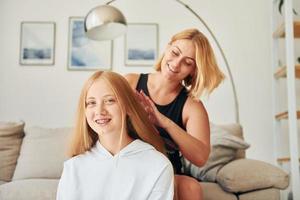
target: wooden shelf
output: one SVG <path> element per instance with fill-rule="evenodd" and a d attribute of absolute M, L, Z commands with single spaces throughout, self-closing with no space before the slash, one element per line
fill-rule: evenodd
<path fill-rule="evenodd" d="M 288 75 L 287 74 L 286 66 L 282 66 L 284 67 L 279 67 L 277 71 L 274 74 L 275 78 L 284 78 Z M 299 78 L 300 80 L 300 64 L 297 64 L 295 67 L 295 74 L 296 78 Z"/>
<path fill-rule="evenodd" d="M 287 112 L 283 112 L 276 115 L 275 117 L 277 120 L 288 119 L 288 112 L 286 111 Z M 300 119 L 300 111 L 297 111 L 297 119 Z"/>
<path fill-rule="evenodd" d="M 273 37 L 277 38 L 281 38 L 285 37 L 284 23 L 283 22 L 273 34 Z M 300 38 L 300 21 L 295 21 L 294 24 L 294 37 L 296 38 Z"/>
<path fill-rule="evenodd" d="M 290 162 L 290 157 L 281 157 L 283 158 L 279 158 L 278 157 L 277 162 L 281 164 L 283 163 Z M 300 163 L 300 159 L 299 157 L 299 161 Z"/>

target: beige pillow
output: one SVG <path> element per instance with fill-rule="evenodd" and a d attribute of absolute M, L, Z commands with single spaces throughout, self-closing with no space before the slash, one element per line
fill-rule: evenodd
<path fill-rule="evenodd" d="M 70 132 L 72 131 L 71 128 L 59 128 L 55 129 L 35 127 L 25 128 L 25 135 L 21 149 L 20 154 L 14 175 L 13 180 L 33 178 L 60 178 L 62 171 L 63 167 L 63 163 L 66 158 L 66 149 L 69 138 Z"/>
<path fill-rule="evenodd" d="M 243 141 L 244 139 L 243 134 L 243 130 L 240 124 L 236 123 L 230 123 L 232 124 L 227 124 L 217 125 L 221 128 L 225 130 L 229 133 L 242 139 Z M 236 155 L 235 159 L 241 158 L 245 158 L 246 155 L 245 150 L 246 149 L 238 149 L 236 153 Z"/>
<path fill-rule="evenodd" d="M 233 160 L 236 156 L 237 151 L 240 149 L 247 149 L 250 145 L 244 141 L 240 138 L 230 133 L 226 130 L 220 126 L 211 123 L 210 128 L 211 136 L 210 134 L 211 144 L 211 152 L 209 156 L 208 160 L 204 166 L 198 167 L 190 163 L 188 160 L 184 159 L 184 170 L 186 174 L 189 174 L 201 181 L 215 182 L 217 173 L 220 168 L 229 162 Z"/>
<path fill-rule="evenodd" d="M 240 137 L 235 135 L 235 132 L 230 129 L 230 126 L 226 126 L 224 129 L 225 125 L 219 126 L 221 125 L 217 125 L 210 123 L 210 129 L 211 137 L 210 135 L 211 142 L 211 146 L 222 146 L 235 149 L 246 149 L 250 147 L 250 145 L 243 140 L 244 139 Z"/>
<path fill-rule="evenodd" d="M 252 191 L 258 189 L 268 188 L 273 187 L 281 189 L 285 189 L 289 183 L 289 178 L 288 174 L 281 169 L 270 164 L 261 161 L 248 159 L 240 159 L 229 163 L 222 168 L 220 170 L 217 176 L 217 181 L 221 186 L 225 190 L 229 192 L 235 192 L 233 193 Z"/>
<path fill-rule="evenodd" d="M 20 150 L 20 148 L 24 134 L 23 130 L 24 128 L 24 123 L 25 122 L 22 121 L 18 122 L 0 122 L 0 181 L 11 181 L 16 165 Z"/>

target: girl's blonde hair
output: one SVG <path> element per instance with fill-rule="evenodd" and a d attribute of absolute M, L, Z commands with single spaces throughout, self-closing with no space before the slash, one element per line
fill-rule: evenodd
<path fill-rule="evenodd" d="M 192 41 L 195 47 L 195 53 L 196 51 L 195 57 L 196 65 L 195 72 L 193 76 L 189 76 L 184 79 L 182 84 L 187 88 L 191 97 L 196 98 L 201 96 L 205 92 L 209 94 L 216 88 L 225 77 L 223 73 L 220 70 L 217 64 L 214 53 L 210 44 L 208 40 L 199 30 L 195 29 L 187 29 L 174 35 L 168 45 L 170 45 L 177 40 L 187 39 Z M 161 65 L 164 55 L 161 55 L 157 62 L 155 66 L 155 71 L 161 71 Z"/>
<path fill-rule="evenodd" d="M 116 73 L 107 71 L 97 71 L 86 81 L 82 89 L 79 100 L 76 118 L 76 122 L 74 132 L 72 136 L 70 147 L 68 154 L 71 157 L 81 154 L 89 150 L 94 146 L 98 139 L 98 134 L 92 130 L 88 124 L 85 116 L 86 106 L 86 99 L 87 93 L 89 89 L 96 80 L 102 79 L 106 81 L 109 85 L 113 91 L 117 99 L 117 101 L 122 111 L 124 112 L 125 116 L 123 124 L 127 131 L 130 137 L 134 139 L 140 139 L 154 146 L 159 152 L 165 153 L 164 148 L 164 144 L 162 140 L 159 135 L 156 135 L 157 131 L 153 125 L 149 120 L 146 112 L 136 98 L 134 92 L 127 81 L 124 77 Z M 124 132 L 121 129 L 120 132 Z"/>

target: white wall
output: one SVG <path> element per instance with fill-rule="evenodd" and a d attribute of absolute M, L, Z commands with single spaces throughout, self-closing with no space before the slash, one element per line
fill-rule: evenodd
<path fill-rule="evenodd" d="M 105 1 L 79 0 L 27 0 L 23 1 L 11 0 L 0 0 L 0 21 L 1 27 L 0 48 L 1 63 L 0 72 L 0 120 L 10 120 L 21 119 L 25 121 L 28 126 L 35 125 L 50 127 L 69 126 L 73 125 L 73 119 L 80 90 L 83 83 L 92 72 L 84 71 L 67 71 L 68 20 L 69 16 L 84 16 L 91 8 Z M 273 162 L 271 95 L 270 38 L 271 31 L 270 18 L 270 2 L 258 0 L 249 1 L 221 0 L 186 0 L 185 2 L 201 16 L 212 30 L 221 44 L 232 71 L 238 95 L 240 110 L 240 121 L 244 129 L 245 138 L 252 146 L 247 152 L 248 157 Z M 194 26 L 202 30 L 203 26 L 199 25 L 199 21 L 189 12 L 172 0 L 126 0 L 120 0 L 113 4 L 124 12 L 129 22 L 154 22 L 159 23 L 160 51 L 162 51 L 170 36 L 181 29 Z M 35 66 L 19 66 L 20 21 L 54 21 L 56 25 L 55 65 L 47 67 Z M 212 122 L 234 122 L 232 93 L 228 79 L 209 99 L 205 99 Z M 113 70 L 122 73 L 151 71 L 151 67 L 124 67 L 123 36 L 114 41 Z M 219 63 L 224 65 L 220 59 Z"/>

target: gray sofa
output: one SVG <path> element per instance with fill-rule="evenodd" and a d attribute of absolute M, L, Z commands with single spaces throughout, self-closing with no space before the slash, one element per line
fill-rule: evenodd
<path fill-rule="evenodd" d="M 57 186 L 63 167 L 63 162 L 66 158 L 64 153 L 66 149 L 68 139 L 72 130 L 71 128 L 58 128 L 54 129 L 37 127 L 24 128 L 24 122 L 0 122 L 0 200 L 55 200 Z M 212 124 L 211 129 L 211 136 L 212 150 L 208 161 L 206 165 L 200 169 L 195 167 L 187 162 L 185 170 L 197 176 L 201 182 L 203 188 L 205 200 L 278 200 L 280 190 L 286 188 L 289 183 L 289 179 L 288 174 L 276 167 L 264 162 L 245 158 L 245 150 L 249 145 L 243 141 L 242 128 L 237 124 L 230 124 L 221 126 Z"/>

